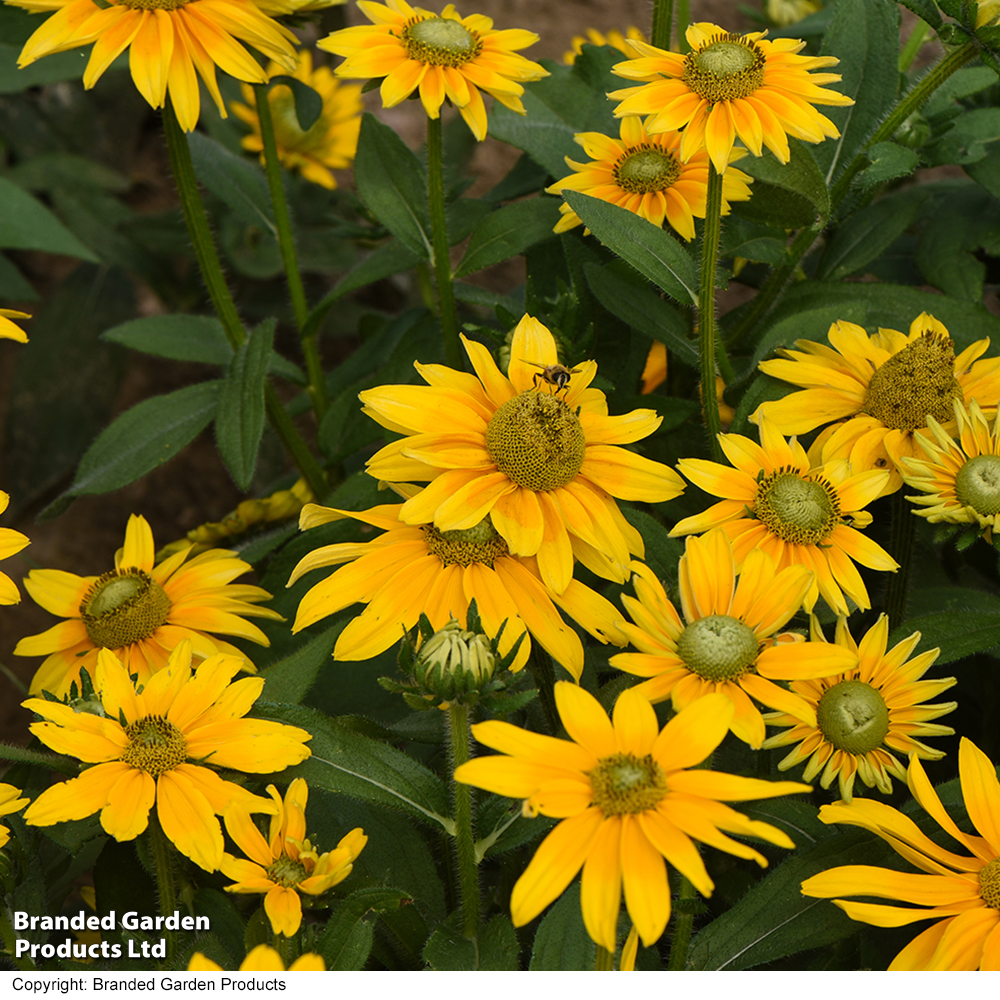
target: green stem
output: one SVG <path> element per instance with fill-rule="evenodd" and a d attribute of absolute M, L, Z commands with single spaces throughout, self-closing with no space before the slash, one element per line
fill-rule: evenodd
<path fill-rule="evenodd" d="M 472 791 L 469 785 L 456 782 L 453 777 L 452 786 L 456 832 L 455 837 L 455 847 L 461 903 L 463 933 L 466 938 L 474 940 L 478 935 L 480 911 L 480 898 L 477 861 L 473 828 L 473 814 Z M 455 702 L 448 708 L 450 745 L 453 770 L 470 759 L 470 745 L 469 710 L 467 705 Z"/>
<path fill-rule="evenodd" d="M 439 310 L 444 338 L 445 357 L 448 364 L 454 368 L 460 367 L 461 361 L 458 321 L 449 252 L 444 196 L 442 124 L 441 119 L 428 117 L 427 133 L 428 194 L 433 246 L 433 260 L 437 286 Z"/>
<path fill-rule="evenodd" d="M 161 916 L 171 916 L 177 908 L 176 901 L 176 890 L 171 852 L 171 845 L 163 831 L 155 810 L 150 813 L 148 828 L 151 852 L 155 873 Z M 164 930 L 168 960 L 176 955 L 176 934 L 170 930 Z"/>
<path fill-rule="evenodd" d="M 898 68 L 900 73 L 904 73 L 908 70 L 924 41 L 930 26 L 923 19 L 918 21 L 899 55 Z"/>
<path fill-rule="evenodd" d="M 891 519 L 890 553 L 900 566 L 897 572 L 889 576 L 886 585 L 884 600 L 884 610 L 888 616 L 890 631 L 901 625 L 905 618 L 914 537 L 915 521 L 911 506 L 904 497 L 905 490 L 901 488 L 893 496 L 893 503 Z"/>
<path fill-rule="evenodd" d="M 279 955 L 286 971 L 300 956 L 301 952 L 300 931 L 288 938 L 282 933 L 272 932 L 272 945 Z"/>
<path fill-rule="evenodd" d="M 716 332 L 715 299 L 717 262 L 721 231 L 721 213 L 723 178 L 710 161 L 709 169 L 706 213 L 700 265 L 699 316 L 699 349 L 701 364 L 702 407 L 705 427 L 713 457 L 717 461 L 724 461 L 717 435 L 722 430 L 715 390 L 716 366 Z"/>
<path fill-rule="evenodd" d="M 690 0 L 678 0 L 678 15 L 677 32 L 679 51 L 684 54 L 691 52 L 691 47 L 686 38 L 686 33 L 691 21 L 690 12 Z"/>
<path fill-rule="evenodd" d="M 673 0 L 655 0 L 652 18 L 651 33 L 651 44 L 659 49 L 669 50 L 671 46 L 673 14 Z"/>
<path fill-rule="evenodd" d="M 327 491 L 328 485 L 324 470 L 296 428 L 292 419 L 278 397 L 272 385 L 268 382 L 265 386 L 265 397 L 266 411 L 271 424 L 293 461 L 305 478 L 316 500 L 321 502 Z"/>
<path fill-rule="evenodd" d="M 613 954 L 607 949 L 597 944 L 596 950 L 595 963 L 594 967 L 595 971 L 613 971 Z"/>
<path fill-rule="evenodd" d="M 668 963 L 668 971 L 683 971 L 686 967 L 688 950 L 693 930 L 694 918 L 694 912 L 682 912 L 674 916 L 674 931 Z M 680 900 L 692 900 L 696 898 L 696 892 L 688 877 L 681 875 L 681 881 Z"/>

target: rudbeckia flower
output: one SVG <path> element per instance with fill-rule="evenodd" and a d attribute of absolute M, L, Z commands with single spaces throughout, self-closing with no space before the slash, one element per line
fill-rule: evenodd
<path fill-rule="evenodd" d="M 81 666 L 93 676 L 99 649 L 110 649 L 124 662 L 128 673 L 136 676 L 141 685 L 166 664 L 169 653 L 184 639 L 190 640 L 197 660 L 222 652 L 239 657 L 250 672 L 256 669 L 239 649 L 208 634 L 212 632 L 239 636 L 266 646 L 270 642 L 261 630 L 242 618 L 247 615 L 282 620 L 278 613 L 255 605 L 272 596 L 260 587 L 229 584 L 253 568 L 226 549 L 209 549 L 189 559 L 190 545 L 155 564 L 152 530 L 142 516 L 130 515 L 123 547 L 115 555 L 115 568 L 98 577 L 84 577 L 58 570 L 32 570 L 23 584 L 38 605 L 66 620 L 43 633 L 21 639 L 14 651 L 17 656 L 48 656 L 32 679 L 31 693 L 47 691 L 61 698 L 78 679 Z"/>
<path fill-rule="evenodd" d="M 245 972 L 269 971 L 278 972 L 292 971 L 319 972 L 326 971 L 325 960 L 316 953 L 305 953 L 298 958 L 286 969 L 279 953 L 267 944 L 260 944 L 250 951 L 239 967 L 238 971 Z M 222 972 L 223 968 L 200 952 L 195 952 L 189 963 L 187 971 L 206 972 Z"/>
<path fill-rule="evenodd" d="M 923 704 L 958 683 L 954 677 L 931 680 L 921 680 L 941 651 L 935 648 L 908 660 L 922 635 L 916 631 L 887 652 L 888 618 L 883 614 L 858 645 L 852 636 L 843 617 L 838 622 L 835 643 L 853 654 L 858 665 L 822 678 L 791 681 L 791 690 L 814 709 L 817 722 L 811 725 L 785 713 L 765 715 L 767 725 L 789 727 L 764 741 L 763 748 L 794 747 L 777 766 L 783 771 L 806 761 L 802 779 L 811 782 L 819 776 L 821 786 L 828 789 L 836 778 L 842 800 L 851 802 L 855 778 L 887 795 L 892 792 L 891 775 L 905 781 L 907 770 L 895 753 L 932 760 L 941 759 L 946 754 L 923 743 L 916 737 L 952 735 L 953 728 L 930 722 L 956 709 L 957 702 Z M 825 640 L 814 618 L 812 645 L 821 645 Z"/>
<path fill-rule="evenodd" d="M 577 57 L 582 54 L 582 46 L 587 43 L 597 47 L 608 46 L 616 49 L 628 57 L 632 54 L 629 44 L 631 40 L 646 41 L 645 34 L 637 27 L 631 24 L 624 35 L 616 29 L 610 30 L 606 35 L 592 28 L 586 30 L 586 36 L 578 35 L 571 37 L 571 49 L 563 54 L 564 64 L 573 65 Z"/>
<path fill-rule="evenodd" d="M 1000 787 L 992 761 L 968 739 L 962 738 L 959 750 L 959 774 L 966 810 L 979 836 L 964 833 L 947 813 L 917 758 L 912 756 L 906 777 L 914 798 L 948 835 L 969 853 L 970 857 L 944 849 L 923 833 L 910 818 L 883 803 L 868 798 L 822 806 L 819 816 L 823 822 L 859 826 L 879 836 L 908 862 L 923 871 L 924 875 L 861 865 L 838 867 L 821 873 L 803 882 L 801 892 L 808 897 L 830 898 L 853 895 L 898 900 L 911 906 L 892 906 L 836 898 L 834 902 L 852 919 L 881 927 L 899 927 L 926 920 L 935 921 L 894 957 L 888 971 L 1000 971 Z"/>
<path fill-rule="evenodd" d="M 765 144 L 783 164 L 790 158 L 787 135 L 814 143 L 840 135 L 833 123 L 812 106 L 816 104 L 845 106 L 855 103 L 848 97 L 818 85 L 840 81 L 840 74 L 810 72 L 839 63 L 835 57 L 799 55 L 806 42 L 790 39 L 764 40 L 764 32 L 729 33 L 713 23 L 701 22 L 690 25 L 685 35 L 692 51 L 686 55 L 669 52 L 639 41 L 630 44 L 642 57 L 615 65 L 612 72 L 627 79 L 643 81 L 644 85 L 610 93 L 608 98 L 621 101 L 614 113 L 619 117 L 630 115 L 653 115 L 647 128 L 654 133 L 684 129 L 679 153 L 685 161 L 704 147 L 720 174 L 730 161 L 737 136 L 754 155 L 759 157 Z"/>
<path fill-rule="evenodd" d="M 682 520 L 670 531 L 673 536 L 704 532 L 719 525 L 732 541 L 736 566 L 741 569 L 750 553 L 757 548 L 771 555 L 780 569 L 799 563 L 816 574 L 804 598 L 804 609 L 811 611 L 820 595 L 838 615 L 848 615 L 847 597 L 863 610 L 871 607 L 867 590 L 853 562 L 881 571 L 895 571 L 898 565 L 882 548 L 855 529 L 870 524 L 872 515 L 861 509 L 882 493 L 889 472 L 870 470 L 853 474 L 847 461 L 835 461 L 814 469 L 801 445 L 793 438 L 787 442 L 767 419 L 759 423 L 761 446 L 738 434 L 719 434 L 719 443 L 735 469 L 702 459 L 683 459 L 677 465 L 683 474 L 706 492 L 725 498 L 704 512 Z"/>
<path fill-rule="evenodd" d="M 250 0 L 45 0 L 9 0 L 31 11 L 55 11 L 25 43 L 17 63 L 22 68 L 49 54 L 94 43 L 83 77 L 84 88 L 90 89 L 117 57 L 129 48 L 131 76 L 138 90 L 153 109 L 163 107 L 168 91 L 182 129 L 189 132 L 196 127 L 200 112 L 199 75 L 205 84 L 223 118 L 227 113 L 216 81 L 216 67 L 241 80 L 263 84 L 267 78 L 264 70 L 240 42 L 244 41 L 291 70 L 295 69 L 294 35 L 265 14 Z"/>
<path fill-rule="evenodd" d="M 320 855 L 306 837 L 305 809 L 308 798 L 308 786 L 304 779 L 299 778 L 290 783 L 283 801 L 274 785 L 267 786 L 277 811 L 271 818 L 269 835 L 266 840 L 254 824 L 249 812 L 237 801 L 227 810 L 224 819 L 229 835 L 250 860 L 240 859 L 225 852 L 220 866 L 224 874 L 235 880 L 237 884 L 226 886 L 227 891 L 237 893 L 265 893 L 264 908 L 274 933 L 290 937 L 298 931 L 302 918 L 302 906 L 299 894 L 320 895 L 338 884 L 350 874 L 355 860 L 367 842 L 367 838 L 359 827 L 341 839 L 336 849 Z"/>
<path fill-rule="evenodd" d="M 828 333 L 829 345 L 803 340 L 796 341 L 797 351 L 782 350 L 780 359 L 762 362 L 759 369 L 774 377 L 806 388 L 780 400 L 763 403 L 750 418 L 756 422 L 765 417 L 783 434 L 801 434 L 832 422 L 818 437 L 810 451 L 822 462 L 838 458 L 848 459 L 856 470 L 883 468 L 891 472 L 883 494 L 895 492 L 902 484 L 899 468 L 903 456 L 923 457 L 916 438 L 931 439 L 926 419 L 929 413 L 950 432 L 954 430 L 953 401 L 969 404 L 975 398 L 992 413 L 1000 394 L 1000 358 L 980 359 L 989 346 L 989 339 L 978 340 L 957 356 L 946 326 L 925 312 L 912 321 L 908 335 L 892 329 L 882 329 L 870 337 L 862 327 L 842 320 L 832 325 Z"/>
<path fill-rule="evenodd" d="M 689 538 L 678 568 L 683 621 L 651 569 L 640 563 L 633 564 L 636 599 L 624 594 L 622 600 L 636 624 L 620 623 L 620 628 L 640 652 L 618 654 L 609 659 L 612 666 L 647 679 L 635 689 L 654 704 L 670 699 L 677 712 L 709 694 L 721 693 L 735 706 L 731 727 L 736 737 L 758 749 L 765 737 L 764 721 L 752 698 L 815 725 L 814 709 L 776 682 L 821 677 L 856 665 L 856 653 L 824 643 L 804 642 L 795 633 L 778 633 L 800 608 L 813 576 L 803 565 L 791 565 L 778 572 L 772 558 L 758 549 L 747 555 L 738 584 L 731 542 L 718 528 L 701 538 Z"/>
<path fill-rule="evenodd" d="M 566 164 L 576 172 L 545 189 L 550 194 L 560 194 L 565 190 L 574 190 L 627 209 L 659 227 L 666 222 L 688 242 L 695 237 L 694 218 L 705 218 L 709 160 L 707 152 L 697 152 L 684 162 L 679 153 L 683 133 L 674 131 L 649 134 L 650 118 L 643 122 L 635 116 L 623 119 L 620 128 L 620 141 L 596 132 L 580 133 L 574 137 L 593 161 L 581 164 L 566 157 Z M 728 168 L 723 175 L 722 216 L 729 213 L 729 201 L 749 200 L 752 177 L 734 168 Z M 554 232 L 564 232 L 582 223 L 579 217 L 565 201 L 560 209 L 562 217 L 554 228 Z M 740 149 L 730 159 L 735 160 L 746 154 Z"/>
<path fill-rule="evenodd" d="M 528 923 L 561 894 L 582 868 L 581 903 L 585 928 L 596 943 L 613 953 L 623 890 L 628 913 L 646 947 L 656 943 L 665 929 L 672 911 L 667 862 L 675 866 L 706 897 L 715 887 L 695 846 L 696 840 L 766 867 L 767 859 L 745 844 L 728 838 L 723 831 L 759 838 L 782 847 L 794 848 L 792 841 L 776 827 L 746 817 L 722 804 L 809 791 L 809 786 L 791 782 L 769 782 L 696 768 L 717 748 L 730 726 L 733 704 L 722 695 L 709 695 L 681 711 L 660 731 L 652 705 L 632 688 L 620 694 L 611 721 L 595 697 L 568 681 L 555 684 L 555 701 L 569 741 L 533 733 L 497 720 L 472 726 L 476 740 L 509 756 L 478 757 L 456 768 L 455 780 L 524 801 L 524 815 L 548 815 L 561 820 L 541 844 L 511 894 L 511 917 L 516 927 Z"/>
<path fill-rule="evenodd" d="M 43 718 L 29 729 L 45 746 L 91 765 L 80 776 L 52 786 L 36 798 L 24 815 L 28 825 L 44 826 L 85 818 L 99 811 L 102 828 L 118 841 L 131 841 L 146 830 L 154 803 L 161 829 L 180 851 L 208 872 L 220 868 L 223 856 L 223 837 L 218 819 L 234 801 L 252 812 L 274 812 L 273 804 L 224 779 L 204 764 L 251 773 L 271 773 L 299 763 L 311 754 L 305 743 L 312 738 L 305 730 L 271 721 L 243 718 L 263 691 L 263 678 L 248 678 L 230 683 L 243 664 L 239 658 L 220 654 L 207 659 L 192 673 L 190 643 L 182 642 L 165 667 L 136 689 L 121 661 L 107 649 L 98 653 L 95 686 L 105 714 L 78 713 L 70 706 L 40 698 L 30 698 L 22 705 Z"/>
<path fill-rule="evenodd" d="M 521 670 L 530 652 L 529 633 L 578 680 L 583 670 L 583 649 L 577 634 L 562 622 L 556 604 L 599 640 L 624 645 L 626 641 L 614 622 L 619 616 L 612 604 L 579 581 L 572 580 L 563 593 L 557 595 L 542 584 L 535 559 L 513 556 L 487 518 L 469 529 L 442 531 L 430 525 L 411 526 L 399 519 L 403 505 L 387 505 L 356 513 L 307 504 L 299 522 L 303 530 L 347 517 L 384 529 L 384 534 L 367 543 L 340 543 L 317 548 L 295 566 L 289 585 L 313 569 L 351 562 L 312 587 L 301 600 L 292 632 L 296 632 L 359 601 L 369 606 L 342 631 L 333 650 L 335 659 L 366 660 L 393 646 L 425 613 L 435 631 L 444 627 L 454 616 L 465 629 L 470 602 L 475 601 L 484 630 L 493 638 L 506 620 L 498 651 L 505 656 L 524 635 L 511 669 Z"/>
<path fill-rule="evenodd" d="M 0 784 L 0 818 L 18 812 L 30 803 L 28 798 L 21 798 L 22 791 L 9 784 Z M 0 849 L 6 846 L 10 838 L 10 832 L 6 826 L 0 825 Z"/>
<path fill-rule="evenodd" d="M 342 29 L 317 42 L 318 47 L 347 58 L 335 72 L 341 78 L 383 78 L 380 90 L 384 108 L 396 106 L 417 90 L 428 117 L 437 119 L 446 98 L 455 105 L 478 140 L 486 138 L 487 116 L 480 89 L 491 95 L 503 105 L 520 114 L 525 113 L 520 97 L 524 91 L 520 83 L 537 80 L 549 75 L 543 67 L 516 53 L 539 40 L 536 33 L 520 29 L 494 30 L 491 18 L 476 14 L 462 18 L 450 3 L 439 15 L 410 5 L 404 0 L 388 0 L 387 6 L 367 0 L 359 0 L 358 6 L 373 24 Z"/>
<path fill-rule="evenodd" d="M 25 319 L 30 318 L 30 314 L 14 310 L 0 309 L 0 339 L 12 339 L 21 343 L 26 343 L 28 340 L 27 336 L 21 328 L 11 320 L 15 319 Z"/>
<path fill-rule="evenodd" d="M 315 123 L 306 132 L 299 126 L 292 90 L 286 86 L 276 86 L 269 90 L 268 97 L 279 158 L 288 170 L 298 170 L 305 179 L 329 189 L 337 187 L 332 171 L 350 167 L 356 152 L 363 108 L 360 85 L 341 84 L 327 66 L 313 68 L 311 51 L 302 50 L 293 76 L 317 92 L 322 100 L 322 111 Z M 234 103 L 230 106 L 235 115 L 254 130 L 240 141 L 244 149 L 263 154 L 263 144 L 254 90 L 245 84 L 241 90 L 246 104 Z M 285 73 L 284 67 L 272 61 L 267 68 L 268 78 Z"/>
<path fill-rule="evenodd" d="M 12 529 L 0 527 L 0 560 L 6 559 L 14 555 L 30 544 L 30 540 L 22 533 Z M 16 585 L 6 573 L 0 572 L 0 605 L 12 605 L 20 602 L 20 594 Z M 0 515 L 5 511 L 9 504 L 9 495 L 0 490 Z"/>
<path fill-rule="evenodd" d="M 613 498 L 653 502 L 667 501 L 682 492 L 684 483 L 672 469 L 620 447 L 648 437 L 662 422 L 653 410 L 636 410 L 620 416 L 608 416 L 605 394 L 590 387 L 598 367 L 590 360 L 570 370 L 560 365 L 552 333 L 533 317 L 525 316 L 514 331 L 507 378 L 501 374 L 486 347 L 462 337 L 477 377 L 441 366 L 415 364 L 430 386 L 388 385 L 361 392 L 364 411 L 388 429 L 407 436 L 381 449 L 368 463 L 369 474 L 388 482 L 431 481 L 429 486 L 402 506 L 400 520 L 413 525 L 432 523 L 440 531 L 469 530 L 488 517 L 513 556 L 536 556 L 543 581 L 556 594 L 564 593 L 572 580 L 574 555 L 597 575 L 624 583 L 632 555 L 643 555 L 643 539 L 620 512 Z"/>

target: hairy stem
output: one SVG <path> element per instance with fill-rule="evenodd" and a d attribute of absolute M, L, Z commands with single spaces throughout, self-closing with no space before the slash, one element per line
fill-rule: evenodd
<path fill-rule="evenodd" d="M 155 874 L 161 916 L 171 916 L 176 909 L 176 889 L 170 843 L 162 829 L 156 811 L 152 810 L 150 814 L 148 828 L 151 852 Z M 176 936 L 174 931 L 164 930 L 168 960 L 176 955 Z"/>
<path fill-rule="evenodd" d="M 653 10 L 651 30 L 651 45 L 666 50 L 670 49 L 672 34 L 673 10 L 673 0 L 655 0 Z"/>
<path fill-rule="evenodd" d="M 688 951 L 694 923 L 694 914 L 690 912 L 682 912 L 674 915 L 674 932 L 668 962 L 668 971 L 681 971 L 686 968 Z M 687 877 L 682 875 L 681 880 L 680 900 L 692 900 L 696 898 L 696 892 L 692 884 Z"/>
<path fill-rule="evenodd" d="M 459 368 L 461 361 L 457 309 L 455 300 L 449 250 L 444 197 L 442 124 L 440 118 L 433 119 L 428 117 L 427 134 L 428 195 L 433 246 L 433 261 L 437 287 L 439 311 L 443 331 L 446 362 L 454 368 Z"/>
<path fill-rule="evenodd" d="M 717 436 L 721 430 L 718 402 L 715 391 L 716 365 L 716 328 L 715 301 L 717 260 L 721 232 L 722 176 L 710 161 L 705 224 L 701 251 L 699 301 L 699 349 L 701 368 L 702 406 L 704 423 L 713 457 L 716 461 L 722 461 L 723 457 Z"/>
<path fill-rule="evenodd" d="M 477 858 L 473 830 L 473 810 L 472 791 L 471 786 L 457 782 L 452 777 L 452 788 L 455 828 L 455 853 L 461 902 L 463 935 L 470 940 L 478 936 L 480 910 L 480 899 Z M 453 773 L 456 768 L 470 759 L 471 738 L 468 706 L 460 703 L 452 703 L 448 710 L 449 718 L 449 737 Z"/>

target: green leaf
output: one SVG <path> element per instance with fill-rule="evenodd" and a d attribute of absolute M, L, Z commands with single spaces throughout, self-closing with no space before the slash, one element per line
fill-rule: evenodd
<path fill-rule="evenodd" d="M 365 920 L 366 914 L 397 910 L 409 900 L 408 894 L 398 889 L 378 887 L 366 887 L 354 891 L 340 902 L 317 942 L 317 949 L 324 958 L 328 971 L 352 971 L 362 969 L 371 949 L 373 931 L 371 923 Z"/>
<path fill-rule="evenodd" d="M 562 895 L 542 920 L 535 936 L 529 970 L 534 971 L 589 971 L 593 969 L 596 956 L 596 947 L 587 933 L 582 917 L 579 883 L 574 882 Z"/>
<path fill-rule="evenodd" d="M 896 0 L 901 4 L 907 8 L 935 29 L 939 27 L 942 23 L 942 19 L 937 8 L 932 0 Z"/>
<path fill-rule="evenodd" d="M 337 281 L 331 295 L 340 298 L 355 290 L 400 272 L 408 270 L 424 258 L 419 254 L 415 253 L 400 241 L 391 240 L 378 248 L 368 256 L 361 260 Z"/>
<path fill-rule="evenodd" d="M 923 634 L 918 649 L 921 651 L 939 646 L 941 652 L 935 662 L 938 666 L 954 662 L 976 653 L 986 652 L 1000 646 L 1000 614 L 968 611 L 958 614 L 953 611 L 942 611 L 907 619 L 901 627 L 893 633 L 892 640 L 898 641 L 918 630 Z"/>
<path fill-rule="evenodd" d="M 668 529 L 647 512 L 622 504 L 622 512 L 630 524 L 639 531 L 645 544 L 644 560 L 654 571 L 659 579 L 667 581 L 671 586 L 676 582 L 678 561 L 684 553 L 684 541 L 669 537 Z"/>
<path fill-rule="evenodd" d="M 314 682 L 321 667 L 329 661 L 336 640 L 344 626 L 340 624 L 329 628 L 287 656 L 269 665 L 259 673 L 266 680 L 262 697 L 270 701 L 297 704 L 303 699 Z"/>
<path fill-rule="evenodd" d="M 277 234 L 267 183 L 259 164 L 229 152 L 218 142 L 199 132 L 190 132 L 187 138 L 197 178 L 212 193 L 232 209 L 240 219 L 251 225 L 262 227 L 273 236 Z"/>
<path fill-rule="evenodd" d="M 559 200 L 542 197 L 518 202 L 501 208 L 488 215 L 474 230 L 465 254 L 455 270 L 454 277 L 459 278 L 517 255 L 533 245 L 554 238 L 553 227 L 559 219 Z"/>
<path fill-rule="evenodd" d="M 806 309 L 769 324 L 760 337 L 750 364 L 755 367 L 778 347 L 791 347 L 799 338 L 825 343 L 830 325 L 841 320 L 863 325 L 867 317 L 867 310 L 864 303 L 849 301 L 842 304 L 824 305 L 814 309 Z"/>
<path fill-rule="evenodd" d="M 421 259 L 431 259 L 432 241 L 428 214 L 426 174 L 417 159 L 393 129 L 366 112 L 362 120 L 354 172 L 358 192 L 369 211 L 407 247 Z"/>
<path fill-rule="evenodd" d="M 995 197 L 1000 200 L 1000 148 L 993 147 L 984 158 L 972 164 L 964 165 L 965 172 Z"/>
<path fill-rule="evenodd" d="M 276 325 L 276 321 L 270 318 L 251 331 L 249 337 L 236 351 L 220 392 L 215 420 L 216 440 L 220 454 L 239 488 L 244 492 L 248 489 L 256 468 L 257 458 L 265 422 L 265 385 Z"/>
<path fill-rule="evenodd" d="M 437 971 L 468 972 L 476 971 L 478 967 L 477 945 L 475 941 L 465 938 L 457 926 L 458 921 L 456 914 L 449 921 L 438 925 L 429 938 L 423 950 L 422 957 L 431 969 Z"/>
<path fill-rule="evenodd" d="M 810 224 L 825 222 L 830 210 L 829 193 L 826 181 L 811 150 L 803 143 L 789 136 L 789 161 L 782 165 L 768 149 L 761 157 L 748 156 L 739 161 L 739 168 L 759 181 L 805 200 L 811 207 L 814 216 Z M 757 183 L 750 187 L 753 194 L 750 200 L 751 204 L 757 193 Z"/>
<path fill-rule="evenodd" d="M 697 303 L 697 271 L 693 260 L 677 241 L 663 230 L 636 214 L 607 202 L 574 191 L 564 191 L 564 197 L 586 225 L 601 242 L 668 294 L 685 305 Z"/>
<path fill-rule="evenodd" d="M 776 266 L 784 262 L 786 255 L 786 235 L 784 230 L 772 225 L 762 224 L 731 213 L 726 219 L 722 230 L 719 257 L 723 259 L 739 257 Z"/>
<path fill-rule="evenodd" d="M 295 111 L 300 129 L 304 132 L 308 132 L 321 116 L 323 108 L 323 100 L 320 94 L 312 87 L 293 76 L 283 74 L 270 77 L 268 83 L 269 89 L 279 85 L 289 86 L 293 94 Z"/>
<path fill-rule="evenodd" d="M 233 356 L 233 351 L 220 322 L 214 317 L 181 314 L 145 317 L 128 321 L 101 333 L 101 340 L 116 343 L 147 354 L 175 360 L 205 363 L 220 366 L 228 366 Z"/>
<path fill-rule="evenodd" d="M 32 196 L 5 178 L 0 178 L 0 248 L 41 251 L 60 254 L 96 263 L 98 259 L 92 251 L 81 243 L 53 214 Z"/>
<path fill-rule="evenodd" d="M 955 120 L 950 129 L 933 142 L 924 147 L 921 152 L 929 166 L 937 166 L 949 164 L 973 164 L 981 160 L 987 155 L 986 144 L 1000 140 L 1000 108 L 989 107 L 966 110 Z"/>
<path fill-rule="evenodd" d="M 20 70 L 16 64 L 23 46 L 0 43 L 0 95 L 20 93 L 32 87 L 69 80 L 80 80 L 87 65 L 88 53 L 79 50 L 51 55 L 37 61 Z"/>
<path fill-rule="evenodd" d="M 485 971 L 503 972 L 519 970 L 519 960 L 520 948 L 515 930 L 509 917 L 504 914 L 498 914 L 492 918 L 481 932 L 478 941 L 478 970 Z"/>
<path fill-rule="evenodd" d="M 6 257 L 0 254 L 0 298 L 8 301 L 29 302 L 39 301 L 39 296 L 33 287 L 23 276 L 16 266 L 9 261 Z"/>
<path fill-rule="evenodd" d="M 5 177 L 19 186 L 30 191 L 50 191 L 56 188 L 81 188 L 91 191 L 109 191 L 121 194 L 127 192 L 131 185 L 129 179 L 118 172 L 84 157 L 69 153 L 46 153 L 21 162 L 5 172 Z"/>
<path fill-rule="evenodd" d="M 891 142 L 879 142 L 870 147 L 866 152 L 870 165 L 858 174 L 855 182 L 861 189 L 866 191 L 880 184 L 911 174 L 918 166 L 920 157 L 917 151 Z"/>

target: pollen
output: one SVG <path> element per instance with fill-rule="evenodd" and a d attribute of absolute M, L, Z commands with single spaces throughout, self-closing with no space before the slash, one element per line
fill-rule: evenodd
<path fill-rule="evenodd" d="M 287 888 L 294 888 L 308 876 L 304 865 L 286 856 L 282 856 L 270 866 L 265 869 L 268 879 L 277 885 Z"/>
<path fill-rule="evenodd" d="M 783 540 L 795 544 L 815 545 L 823 542 L 840 522 L 840 502 L 834 487 L 822 476 L 806 477 L 786 467 L 761 478 L 753 509 L 754 515 L 766 525 L 771 532 Z"/>
<path fill-rule="evenodd" d="M 689 53 L 685 59 L 682 79 L 694 93 L 713 104 L 723 101 L 740 100 L 751 95 L 762 86 L 764 79 L 765 56 L 761 49 L 737 33 L 726 33 L 717 35 L 695 52 Z"/>
<path fill-rule="evenodd" d="M 1000 457 L 992 455 L 981 455 L 969 460 L 958 472 L 955 479 L 955 490 L 957 499 L 963 506 L 971 507 L 982 516 L 987 517 L 1000 513 Z"/>
<path fill-rule="evenodd" d="M 851 680 L 841 682 L 828 689 L 820 699 L 817 706 L 817 724 L 827 741 L 839 750 L 856 755 L 863 755 L 878 749 L 883 743 L 889 731 L 889 710 L 880 692 L 870 685 L 860 680 Z"/>
<path fill-rule="evenodd" d="M 753 631 L 745 624 L 732 616 L 724 615 L 711 615 L 697 620 L 686 627 L 677 641 L 677 653 L 691 670 L 706 679 L 715 682 L 734 681 L 749 671 L 756 660 L 759 652 L 759 643 Z"/>
<path fill-rule="evenodd" d="M 476 58 L 482 52 L 482 43 L 477 34 L 468 30 L 456 20 L 450 18 L 432 17 L 413 19 L 405 25 L 402 31 L 402 42 L 408 57 L 412 60 L 429 64 L 459 68 Z"/>
<path fill-rule="evenodd" d="M 983 867 L 979 874 L 980 896 L 989 908 L 1000 910 L 1000 859 L 994 859 Z"/>
<path fill-rule="evenodd" d="M 593 804 L 599 808 L 608 816 L 638 813 L 654 808 L 666 796 L 667 788 L 664 772 L 650 754 L 640 758 L 630 754 L 617 754 L 610 757 L 602 758 L 589 774 L 592 785 Z"/>
<path fill-rule="evenodd" d="M 119 649 L 150 637 L 168 618 L 172 605 L 169 596 L 148 573 L 135 567 L 123 570 L 112 570 L 98 578 L 81 602 L 80 611 L 88 636 L 96 646 L 111 649 Z"/>
<path fill-rule="evenodd" d="M 502 537 L 497 533 L 490 520 L 486 518 L 470 529 L 442 531 L 430 525 L 423 527 L 426 542 L 430 552 L 438 557 L 444 565 L 454 565 L 468 566 L 476 563 L 484 564 L 491 568 L 496 559 L 508 554 L 508 547 Z"/>
<path fill-rule="evenodd" d="M 643 194 L 663 191 L 671 187 L 678 179 L 681 169 L 680 161 L 674 156 L 647 143 L 643 143 L 639 146 L 633 147 L 617 161 L 612 169 L 613 176 L 619 187 L 631 193 Z"/>
<path fill-rule="evenodd" d="M 184 762 L 187 758 L 187 743 L 183 734 L 173 723 L 158 714 L 139 719 L 124 730 L 129 741 L 119 760 L 132 767 L 149 773 L 154 778 Z"/>
<path fill-rule="evenodd" d="M 192 0 L 113 0 L 111 2 L 134 9 L 143 10 L 159 10 L 172 11 L 184 6 Z M 103 3 L 98 3 L 98 6 L 105 7 L 113 5 L 105 2 Z"/>

